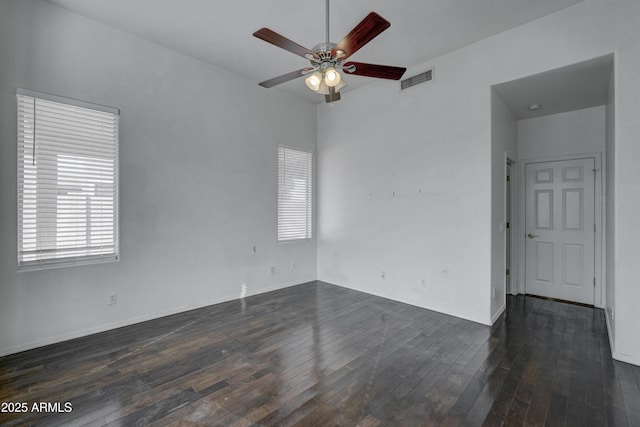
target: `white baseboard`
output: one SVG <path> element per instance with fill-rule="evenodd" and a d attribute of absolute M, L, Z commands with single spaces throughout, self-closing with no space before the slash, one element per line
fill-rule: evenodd
<path fill-rule="evenodd" d="M 491 318 L 491 324 L 493 325 L 504 312 L 505 312 L 506 308 L 506 301 Z"/>
<path fill-rule="evenodd" d="M 635 356 L 628 355 L 621 353 L 616 352 L 612 352 L 612 356 L 615 360 L 631 364 L 638 366 L 640 366 L 640 358 Z"/>
<path fill-rule="evenodd" d="M 605 321 L 609 340 L 610 348 L 612 355 L 615 353 L 615 342 L 613 333 L 609 318 L 608 312 L 605 307 L 604 313 L 605 315 Z"/>
<path fill-rule="evenodd" d="M 615 341 L 610 322 L 608 313 L 605 308 L 605 318 L 609 340 L 611 354 L 613 359 L 638 366 L 640 366 L 640 358 L 635 356 L 629 355 L 622 353 L 616 352 L 615 347 Z"/>
<path fill-rule="evenodd" d="M 236 295 L 231 296 L 219 297 L 197 304 L 177 307 L 158 313 L 153 313 L 143 316 L 131 318 L 94 327 L 68 333 L 44 339 L 31 341 L 23 344 L 11 347 L 0 349 L 0 357 L 70 340 L 135 324 L 172 315 L 175 314 L 226 302 L 241 299 Z M 317 280 L 315 278 L 301 279 L 301 280 L 272 286 L 248 292 L 246 296 L 252 296 Z"/>

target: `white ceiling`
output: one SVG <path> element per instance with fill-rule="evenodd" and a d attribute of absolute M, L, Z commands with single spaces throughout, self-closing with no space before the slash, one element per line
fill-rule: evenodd
<path fill-rule="evenodd" d="M 606 104 L 609 86 L 609 82 L 613 68 L 613 55 L 607 55 L 602 57 L 553 70 L 548 71 L 497 85 L 493 87 L 518 120 L 526 119 L 598 106 Z M 543 108 L 533 111 L 527 109 L 530 104 L 540 104 Z"/>
<path fill-rule="evenodd" d="M 252 33 L 262 27 L 267 27 L 310 49 L 325 40 L 325 1 L 274 0 L 49 0 L 50 2 L 87 17 L 248 77 L 256 83 L 309 65 L 304 59 L 253 37 Z M 392 26 L 350 58 L 355 61 L 410 67 L 455 49 L 562 9 L 583 0 L 339 0 L 331 3 L 330 20 L 331 41 L 336 43 L 371 11 L 375 11 L 391 22 Z M 324 102 L 323 97 L 308 90 L 301 78 L 268 90 L 283 90 L 315 102 Z M 357 76 L 346 76 L 348 87 L 342 89 L 344 93 L 366 84 L 373 79 Z"/>

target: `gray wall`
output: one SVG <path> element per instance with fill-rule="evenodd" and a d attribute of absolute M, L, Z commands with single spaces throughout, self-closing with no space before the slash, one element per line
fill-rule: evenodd
<path fill-rule="evenodd" d="M 507 248 L 506 241 L 506 183 L 505 179 L 506 173 L 506 157 L 514 161 L 518 159 L 517 138 L 517 125 L 516 118 L 496 92 L 491 90 L 491 140 L 492 160 L 491 174 L 492 178 L 491 235 L 491 283 L 492 287 L 491 300 L 491 318 L 493 323 L 506 308 L 506 250 L 512 248 Z M 512 170 L 512 185 L 517 185 L 516 172 Z M 510 276 L 514 281 L 518 270 L 512 267 Z M 516 239 L 516 233 L 512 233 L 512 239 Z M 514 214 L 511 222 L 514 223 L 515 213 Z M 516 264 L 515 259 L 511 264 Z"/>
<path fill-rule="evenodd" d="M 603 153 L 605 145 L 605 106 L 596 107 L 518 121 L 517 125 L 518 135 L 518 152 L 520 159 L 532 159 L 542 157 L 551 157 L 578 154 L 595 153 Z"/>
<path fill-rule="evenodd" d="M 0 355 L 143 320 L 239 297 L 244 283 L 249 294 L 316 279 L 316 241 L 282 244 L 276 242 L 276 205 L 277 143 L 315 150 L 316 130 L 316 106 L 273 90 L 267 91 L 253 82 L 215 67 L 91 21 L 44 2 L 33 0 L 0 1 L 0 167 Z M 16 273 L 16 107 L 15 92 L 17 87 L 40 91 L 120 108 L 120 235 L 121 261 L 114 263 Z M 107 294 L 118 293 L 118 303 L 109 307 Z M 270 266 L 276 266 L 276 274 L 270 275 Z"/>
<path fill-rule="evenodd" d="M 616 164 L 615 159 L 615 73 L 612 74 L 609 86 L 608 98 L 606 108 L 606 140 L 605 145 L 606 177 L 606 208 L 605 212 L 606 220 L 606 236 L 605 249 L 606 257 L 605 261 L 606 293 L 606 311 L 610 337 L 611 341 L 615 343 L 615 305 L 616 301 L 615 276 L 615 258 L 616 252 L 615 239 L 616 224 L 615 205 L 616 200 L 615 187 L 615 168 Z"/>

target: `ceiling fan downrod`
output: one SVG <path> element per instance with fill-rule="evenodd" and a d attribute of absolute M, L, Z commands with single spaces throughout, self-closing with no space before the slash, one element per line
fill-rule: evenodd
<path fill-rule="evenodd" d="M 321 43 L 313 47 L 312 51 L 314 52 L 315 56 L 310 55 L 306 56 L 310 61 L 315 70 L 325 68 L 329 66 L 340 66 L 341 64 L 339 60 L 333 56 L 333 50 L 337 44 L 330 42 L 330 20 L 329 16 L 330 4 L 330 0 L 326 0 L 326 43 Z"/>
<path fill-rule="evenodd" d="M 330 42 L 330 38 L 329 15 L 329 0 L 326 0 L 326 43 L 329 44 Z"/>

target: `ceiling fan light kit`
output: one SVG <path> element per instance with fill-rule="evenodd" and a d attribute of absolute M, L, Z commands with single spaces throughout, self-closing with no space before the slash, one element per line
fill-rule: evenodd
<path fill-rule="evenodd" d="M 390 26 L 390 23 L 375 12 L 370 13 L 337 44 L 329 42 L 329 0 L 326 0 L 326 24 L 327 42 L 318 44 L 310 50 L 267 28 L 262 28 L 252 35 L 274 45 L 291 52 L 308 60 L 311 66 L 282 75 L 260 83 L 258 85 L 269 88 L 306 75 L 305 82 L 309 89 L 325 96 L 325 102 L 333 102 L 340 99 L 340 89 L 347 85 L 339 71 L 356 75 L 395 80 L 399 80 L 407 68 L 354 62 L 345 63 L 346 59 Z"/>
<path fill-rule="evenodd" d="M 341 81 L 341 77 L 340 75 L 335 68 L 331 67 L 326 70 L 325 71 L 324 75 L 325 83 L 330 87 L 334 87 Z"/>
<path fill-rule="evenodd" d="M 322 74 L 316 71 L 304 80 L 307 86 L 310 90 L 317 91 L 319 90 L 320 84 L 323 78 Z"/>

